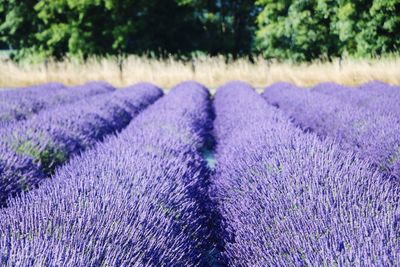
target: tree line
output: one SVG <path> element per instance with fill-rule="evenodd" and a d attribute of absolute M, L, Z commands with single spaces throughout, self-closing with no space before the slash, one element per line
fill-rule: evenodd
<path fill-rule="evenodd" d="M 330 59 L 334 57 L 351 56 L 363 57 L 378 56 L 390 53 L 396 53 L 400 45 L 400 0 L 200 0 L 0 0 L 0 48 L 13 47 L 16 59 L 34 54 L 39 56 L 61 58 L 65 56 L 118 55 L 130 53 L 152 55 L 162 57 L 170 54 L 187 57 L 203 53 L 213 55 L 222 54 L 236 57 L 256 55 L 260 54 L 269 59 L 304 61 L 320 58 Z"/>

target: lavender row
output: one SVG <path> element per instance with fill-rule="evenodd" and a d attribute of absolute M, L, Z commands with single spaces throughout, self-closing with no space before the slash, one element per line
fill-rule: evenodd
<path fill-rule="evenodd" d="M 400 264 L 399 244 L 399 201 L 400 193 L 387 182 L 365 162 L 358 159 L 352 153 L 344 152 L 328 140 L 322 141 L 314 134 L 306 133 L 295 127 L 277 110 L 269 105 L 248 85 L 236 82 L 228 84 L 217 91 L 215 102 L 216 119 L 214 124 L 217 143 L 217 165 L 215 173 L 212 177 L 210 193 L 222 218 L 220 233 L 220 237 L 224 242 L 223 254 L 229 266 L 395 266 Z"/>
<path fill-rule="evenodd" d="M 55 168 L 68 160 L 71 156 L 91 147 L 106 136 L 122 129 L 144 108 L 153 102 L 162 95 L 162 91 L 158 88 L 149 84 L 138 84 L 138 85 L 111 93 L 98 95 L 67 105 L 52 109 L 34 116 L 27 120 L 0 130 L 0 147 L 2 152 L 0 156 L 0 201 L 2 205 L 7 198 L 20 192 L 28 190 L 53 173 Z"/>
<path fill-rule="evenodd" d="M 209 113 L 210 103 L 208 91 L 196 83 L 186 83 L 178 86 L 143 112 L 123 131 L 118 136 L 109 139 L 95 148 L 86 152 L 58 170 L 52 181 L 44 183 L 41 187 L 11 201 L 9 207 L 0 211 L 0 257 L 2 265 L 45 266 L 197 266 L 202 262 L 204 242 L 207 238 L 207 232 L 203 224 L 202 207 L 199 201 L 205 195 L 204 184 L 206 165 L 199 152 L 205 141 L 204 130 L 210 122 Z"/>
<path fill-rule="evenodd" d="M 32 97 L 36 94 L 40 94 L 41 92 L 45 91 L 49 94 L 56 93 L 66 88 L 63 84 L 54 82 L 49 82 L 51 83 L 44 83 L 42 84 L 25 87 L 16 88 L 12 89 L 6 88 L 1 88 L 0 91 L 0 96 L 2 100 L 6 100 L 7 98 L 28 97 Z"/>
<path fill-rule="evenodd" d="M 314 87 L 313 90 L 320 93 L 337 98 L 344 102 L 348 103 L 357 107 L 367 108 L 374 112 L 393 117 L 400 123 L 400 89 L 381 82 L 371 82 L 363 85 L 358 88 L 345 87 L 334 83 L 323 83 Z"/>
<path fill-rule="evenodd" d="M 341 144 L 342 149 L 355 152 L 361 157 L 373 163 L 381 172 L 396 178 L 400 178 L 400 126 L 397 119 L 392 116 L 387 116 L 366 108 L 356 107 L 320 93 L 298 88 L 290 84 L 278 83 L 265 89 L 263 96 L 270 104 L 278 107 L 294 120 L 292 121 L 304 130 L 314 132 L 323 138 L 327 137 L 335 140 Z"/>
<path fill-rule="evenodd" d="M 15 89 L 11 89 L 5 90 L 0 92 L 0 125 L 6 124 L 6 123 L 25 119 L 29 114 L 33 114 L 38 112 L 42 109 L 45 104 L 46 99 L 51 99 L 55 95 L 66 88 L 65 86 L 59 83 L 48 83 L 40 85 L 23 88 Z"/>
<path fill-rule="evenodd" d="M 366 83 L 359 86 L 360 89 L 369 93 L 374 93 L 372 94 L 378 95 L 393 96 L 398 95 L 400 92 L 400 87 L 397 85 L 390 85 L 386 83 L 378 81 L 371 81 L 373 82 Z"/>
<path fill-rule="evenodd" d="M 51 83 L 20 89 L 7 90 L 0 92 L 0 127 L 3 127 L 8 124 L 16 121 L 23 120 L 34 114 L 46 109 L 59 106 L 66 103 L 71 103 L 86 97 L 113 91 L 116 90 L 108 84 L 101 82 L 92 82 L 84 85 L 72 87 L 66 87 L 58 83 Z"/>

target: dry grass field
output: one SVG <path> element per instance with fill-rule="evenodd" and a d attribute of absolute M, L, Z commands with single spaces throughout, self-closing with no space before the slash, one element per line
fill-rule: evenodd
<path fill-rule="evenodd" d="M 222 57 L 209 57 L 201 58 L 191 62 L 178 61 L 173 59 L 161 60 L 149 59 L 135 56 L 131 56 L 120 63 L 117 58 L 92 58 L 83 63 L 76 62 L 68 59 L 60 62 L 53 61 L 46 64 L 17 64 L 10 61 L 6 62 L 0 62 L 0 87 L 16 87 L 37 84 L 51 81 L 55 81 L 70 85 L 81 84 L 90 80 L 102 80 L 107 81 L 116 86 L 123 86 L 142 81 L 149 81 L 167 89 L 183 80 L 196 80 L 213 89 L 230 80 L 242 80 L 250 83 L 255 87 L 260 88 L 279 81 L 291 82 L 300 86 L 311 86 L 318 83 L 331 81 L 346 85 L 355 85 L 373 80 L 379 80 L 393 84 L 400 85 L 400 58 L 391 58 L 375 60 L 347 60 L 328 62 L 318 61 L 311 63 L 296 64 L 273 62 L 259 58 L 253 63 L 243 59 L 228 62 Z"/>

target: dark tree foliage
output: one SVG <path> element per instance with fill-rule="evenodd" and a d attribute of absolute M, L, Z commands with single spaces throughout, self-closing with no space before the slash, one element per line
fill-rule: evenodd
<path fill-rule="evenodd" d="M 254 1 L 250 0 L 220 1 L 198 0 L 125 0 L 121 1 L 113 0 L 62 0 L 54 1 L 46 0 L 10 1 L 0 0 L 0 26 L 1 40 L 17 48 L 21 56 L 32 52 L 41 54 L 46 57 L 53 56 L 60 58 L 66 55 L 71 56 L 80 56 L 131 53 L 153 53 L 159 56 L 164 56 L 170 54 L 189 55 L 194 52 L 203 52 L 212 54 L 229 53 L 235 55 L 250 54 L 252 46 L 252 38 L 255 27 L 255 14 Z"/>
<path fill-rule="evenodd" d="M 39 19 L 33 10 L 38 0 L 26 0 L 22 1 L 18 0 L 0 0 L 0 42 L 4 42 L 13 47 L 20 48 L 31 48 L 35 46 L 37 42 L 35 34 L 41 29 Z"/>
<path fill-rule="evenodd" d="M 202 45 L 202 50 L 206 51 L 212 54 L 225 53 L 225 54 L 242 55 L 249 54 L 252 50 L 253 37 L 255 29 L 255 22 L 258 8 L 255 5 L 255 0 L 199 0 L 180 0 L 180 3 L 191 5 L 194 9 L 194 14 L 199 20 L 204 31 L 201 39 Z"/>
<path fill-rule="evenodd" d="M 384 54 L 397 52 L 400 42 L 400 0 L 291 0 L 257 0 L 257 5 L 263 9 L 257 18 L 256 47 L 266 58 L 274 58 L 300 60 L 310 60 L 321 57 L 330 58 L 345 55 L 349 55 L 362 57 L 377 56 Z"/>
<path fill-rule="evenodd" d="M 368 57 L 397 52 L 400 42 L 400 0 L 56 0 L 0 0 L 0 48 L 10 46 L 18 51 L 17 58 L 32 54 L 44 57 L 53 56 L 60 59 L 65 56 L 118 55 L 127 53 L 150 54 L 163 57 L 172 54 L 183 58 L 201 53 L 214 54 L 229 54 L 235 57 L 261 53 L 266 58 L 288 59 L 299 61 L 346 56 Z"/>
<path fill-rule="evenodd" d="M 195 50 L 201 50 L 202 27 L 200 20 L 193 16 L 195 11 L 192 6 L 178 3 L 174 0 L 149 0 L 144 2 L 136 14 L 137 19 L 131 23 L 134 24 L 134 31 L 126 40 L 126 47 L 129 52 L 138 53 L 154 52 L 159 55 L 165 55 L 169 53 L 178 54 L 185 54 Z"/>

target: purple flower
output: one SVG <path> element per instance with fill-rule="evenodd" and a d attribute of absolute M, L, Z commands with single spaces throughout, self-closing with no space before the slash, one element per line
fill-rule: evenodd
<path fill-rule="evenodd" d="M 7 208 L 0 210 L 0 258 L 5 265 L 88 266 L 161 266 L 166 265 L 185 266 L 198 265 L 202 260 L 208 234 L 201 201 L 206 194 L 204 180 L 207 174 L 206 164 L 200 153 L 205 141 L 204 129 L 209 121 L 210 98 L 207 90 L 200 85 L 192 82 L 187 82 L 176 87 L 164 97 L 138 115 L 129 126 L 116 136 L 109 138 L 103 143 L 73 159 L 69 163 L 58 169 L 52 180 L 45 181 L 38 189 L 11 200 Z"/>
<path fill-rule="evenodd" d="M 371 82 L 362 85 L 358 88 L 347 87 L 332 83 L 324 83 L 314 87 L 313 90 L 323 94 L 331 96 L 354 106 L 361 108 L 366 108 L 376 113 L 379 113 L 386 116 L 391 117 L 399 123 L 400 123 L 400 87 L 391 86 L 387 84 L 379 82 Z"/>
<path fill-rule="evenodd" d="M 270 106 L 247 84 L 235 82 L 226 85 L 218 90 L 215 99 L 215 111 L 216 119 L 214 123 L 217 145 L 217 163 L 215 173 L 211 180 L 210 194 L 221 216 L 219 236 L 224 242 L 223 254 L 229 266 L 304 266 L 308 265 L 327 266 L 337 265 L 342 266 L 387 266 L 400 264 L 398 235 L 399 203 L 399 190 L 381 176 L 368 162 L 360 160 L 353 153 L 345 151 L 330 139 L 320 140 L 314 133 L 306 133 L 295 127 L 281 111 Z M 303 104 L 306 98 L 286 84 L 279 84 L 266 90 L 266 96 L 277 95 L 281 97 L 267 99 L 289 111 L 292 117 L 311 106 Z M 321 102 L 321 106 L 327 102 Z"/>
<path fill-rule="evenodd" d="M 0 164 L 4 166 L 0 172 L 0 203 L 3 204 L 6 199 L 17 192 L 26 191 L 35 186 L 46 176 L 50 176 L 58 166 L 64 163 L 73 155 L 93 146 L 104 139 L 105 137 L 122 129 L 142 110 L 161 96 L 163 92 L 158 88 L 149 84 L 140 84 L 125 89 L 93 96 L 70 104 L 66 104 L 37 114 L 24 121 L 10 125 L 6 128 L 0 130 L 0 147 L 5 147 L 10 152 L 0 154 Z M 25 172 L 23 169 L 30 164 L 29 168 L 36 171 Z M 23 157 L 23 164 L 8 164 L 12 162 L 20 162 Z M 42 174 L 37 176 L 37 172 Z"/>
<path fill-rule="evenodd" d="M 306 132 L 312 131 L 322 138 L 335 139 L 345 151 L 356 152 L 359 157 L 369 161 L 383 173 L 398 179 L 398 175 L 394 170 L 397 163 L 400 159 L 400 126 L 398 118 L 380 112 L 376 110 L 351 104 L 334 97 L 320 93 L 323 89 L 325 85 L 321 86 L 318 90 L 311 91 L 293 86 L 287 85 L 283 87 L 279 84 L 275 84 L 265 89 L 263 96 L 269 103 L 277 107 L 287 114 L 297 126 L 301 127 Z M 325 86 L 333 88 L 332 83 Z"/>
<path fill-rule="evenodd" d="M 91 82 L 84 85 L 72 87 L 65 87 L 64 85 L 57 83 L 49 83 L 41 85 L 18 89 L 11 89 L 0 92 L 0 128 L 4 127 L 16 121 L 24 120 L 34 114 L 38 113 L 43 110 L 59 106 L 66 103 L 71 103 L 86 97 L 113 91 L 116 89 L 104 82 Z"/>

